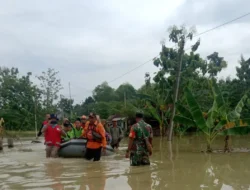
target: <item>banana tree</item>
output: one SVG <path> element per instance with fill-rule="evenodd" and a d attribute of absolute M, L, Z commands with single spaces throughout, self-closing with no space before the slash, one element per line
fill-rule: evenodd
<path fill-rule="evenodd" d="M 160 135 L 163 136 L 163 132 L 164 126 L 167 126 L 167 118 L 169 118 L 170 114 L 170 108 L 166 103 L 169 97 L 169 93 L 164 94 L 164 97 L 162 94 L 155 92 L 154 97 L 152 94 L 151 96 L 144 94 L 136 94 L 136 97 L 143 101 L 145 106 L 144 109 L 144 110 L 149 112 L 152 116 L 153 117 L 158 121 L 160 130 Z"/>
<path fill-rule="evenodd" d="M 207 152 L 212 152 L 212 146 L 211 148 L 212 143 L 218 135 L 222 134 L 226 135 L 226 141 L 230 135 L 245 134 L 249 132 L 250 119 L 240 119 L 241 112 L 247 99 L 247 95 L 244 95 L 237 105 L 234 110 L 230 111 L 228 109 L 221 92 L 217 85 L 215 80 L 211 80 L 213 81 L 209 81 L 213 94 L 214 99 L 213 104 L 211 108 L 207 114 L 207 118 L 205 119 L 198 103 L 195 98 L 191 92 L 187 87 L 185 90 L 185 98 L 188 106 L 186 107 L 179 105 L 178 106 L 179 115 L 176 115 L 175 120 L 178 123 L 190 126 L 195 126 L 205 134 L 207 143 Z M 234 123 L 233 127 L 228 127 L 228 123 Z M 244 123 L 244 127 L 240 126 L 240 122 Z"/>

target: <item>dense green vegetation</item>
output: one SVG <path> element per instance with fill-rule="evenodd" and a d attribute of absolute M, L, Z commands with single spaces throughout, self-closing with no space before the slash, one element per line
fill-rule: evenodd
<path fill-rule="evenodd" d="M 38 123 L 41 122 L 46 113 L 60 113 L 62 117 L 75 117 L 93 111 L 97 113 L 103 118 L 107 118 L 111 115 L 115 114 L 132 118 L 136 111 L 143 111 L 148 118 L 150 117 L 158 121 L 162 136 L 167 133 L 169 128 L 174 106 L 177 105 L 176 114 L 181 116 L 180 104 L 185 109 L 190 108 L 190 102 L 188 98 L 187 92 L 191 92 L 192 96 L 199 108 L 203 112 L 210 114 L 211 110 L 215 109 L 215 92 L 209 81 L 214 81 L 214 86 L 219 89 L 221 97 L 223 98 L 223 108 L 226 108 L 220 114 L 224 115 L 237 107 L 239 101 L 244 97 L 244 105 L 242 105 L 241 112 L 237 119 L 250 118 L 250 100 L 246 97 L 249 97 L 250 83 L 250 58 L 246 59 L 239 55 L 239 63 L 236 69 L 237 75 L 235 78 L 218 79 L 218 74 L 227 67 L 227 61 L 220 57 L 218 52 L 212 52 L 205 58 L 201 57 L 197 52 L 201 43 L 199 39 L 187 50 L 185 50 L 187 42 L 193 40 L 194 31 L 181 27 L 172 26 L 169 31 L 169 40 L 177 46 L 172 47 L 163 43 L 161 51 L 158 58 L 155 58 L 153 64 L 158 68 L 158 72 L 152 76 L 148 73 L 145 74 L 145 83 L 139 89 L 135 89 L 131 84 L 126 83 L 122 84 L 116 89 L 112 88 L 106 81 L 96 87 L 93 91 L 93 95 L 87 98 L 80 104 L 74 104 L 74 101 L 60 95 L 60 91 L 62 87 L 58 74 L 55 70 L 49 69 L 36 78 L 40 80 L 40 85 L 35 85 L 31 80 L 32 73 L 30 72 L 23 76 L 19 73 L 18 68 L 12 68 L 0 67 L 0 117 L 3 117 L 5 121 L 5 127 L 9 130 L 34 130 L 35 126 L 34 118 L 36 114 Z M 176 119 L 180 123 L 173 123 L 175 133 L 183 134 L 187 130 L 192 127 L 197 127 L 201 130 L 202 125 L 194 122 L 184 124 Z M 212 118 L 211 120 L 221 119 L 221 115 L 219 118 Z M 190 121 L 195 119 L 192 115 Z M 180 81 L 176 80 L 179 76 Z"/>

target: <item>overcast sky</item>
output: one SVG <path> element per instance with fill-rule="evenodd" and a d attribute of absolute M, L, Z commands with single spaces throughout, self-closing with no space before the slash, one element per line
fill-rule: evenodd
<path fill-rule="evenodd" d="M 160 41 L 168 36 L 166 31 L 171 24 L 191 26 L 196 26 L 197 32 L 199 33 L 249 12 L 250 0 L 125 0 L 90 0 L 52 0 L 0 0 L 0 66 L 17 67 L 23 75 L 30 70 L 34 76 L 49 68 L 53 68 L 58 71 L 64 88 L 61 93 L 68 97 L 68 83 L 71 83 L 72 96 L 77 103 L 92 94 L 94 87 L 105 81 L 110 81 L 143 63 L 158 55 L 161 48 Z M 216 51 L 228 61 L 228 68 L 221 73 L 219 77 L 235 76 L 235 70 L 240 54 L 250 57 L 250 48 L 249 44 L 250 38 L 250 15 L 233 23 L 201 36 L 201 45 L 198 52 L 204 57 Z M 156 69 L 151 62 L 109 84 L 115 88 L 123 83 L 128 82 L 138 88 L 144 83 L 144 72 L 149 72 L 153 74 Z"/>

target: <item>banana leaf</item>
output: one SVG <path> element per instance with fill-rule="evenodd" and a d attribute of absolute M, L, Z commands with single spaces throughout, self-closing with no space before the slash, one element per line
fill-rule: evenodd
<path fill-rule="evenodd" d="M 247 135 L 250 131 L 250 118 L 245 118 L 247 119 L 243 119 L 234 121 L 235 125 L 235 126 L 230 128 L 226 129 L 219 134 L 228 135 Z M 240 125 L 236 125 L 237 124 L 242 124 Z"/>
<path fill-rule="evenodd" d="M 221 132 L 218 134 L 225 135 L 246 135 L 250 133 L 250 126 L 244 126 L 239 127 L 234 127 Z"/>
<path fill-rule="evenodd" d="M 195 122 L 197 127 L 203 131 L 205 133 L 209 132 L 208 131 L 208 128 L 206 124 L 206 122 L 204 118 L 201 110 L 196 100 L 191 92 L 187 87 L 185 90 L 185 95 L 188 105 L 190 109 L 190 113 L 192 114 L 192 117 L 194 121 Z"/>
<path fill-rule="evenodd" d="M 246 101 L 248 97 L 247 95 L 244 95 L 241 99 L 236 106 L 234 110 L 229 113 L 228 116 L 227 115 L 229 121 L 232 121 L 240 118 L 241 113 Z"/>
<path fill-rule="evenodd" d="M 177 109 L 181 115 L 187 117 L 185 118 L 189 118 L 192 119 L 192 115 L 189 110 L 185 107 L 178 103 L 177 102 L 176 107 Z"/>
<path fill-rule="evenodd" d="M 192 120 L 191 119 L 184 116 L 177 115 L 174 117 L 174 121 L 180 124 L 182 124 L 186 126 L 196 126 L 196 123 Z"/>
<path fill-rule="evenodd" d="M 215 80 L 212 80 L 211 82 L 212 92 L 213 90 L 214 99 L 217 105 L 217 109 L 219 109 L 226 104 L 225 103 L 225 102 L 221 92 Z"/>
<path fill-rule="evenodd" d="M 146 102 L 146 103 L 148 107 L 149 111 L 153 116 L 159 123 L 162 123 L 161 118 L 159 114 L 156 109 L 157 108 L 155 108 L 148 102 Z"/>

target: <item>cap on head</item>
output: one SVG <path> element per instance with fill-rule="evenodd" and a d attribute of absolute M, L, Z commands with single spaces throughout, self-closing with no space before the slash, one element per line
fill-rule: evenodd
<path fill-rule="evenodd" d="M 57 115 L 53 114 L 50 114 L 50 118 L 48 119 L 54 119 L 58 120 Z"/>
<path fill-rule="evenodd" d="M 138 118 L 142 119 L 143 117 L 143 113 L 139 112 L 136 113 L 136 118 Z"/>

